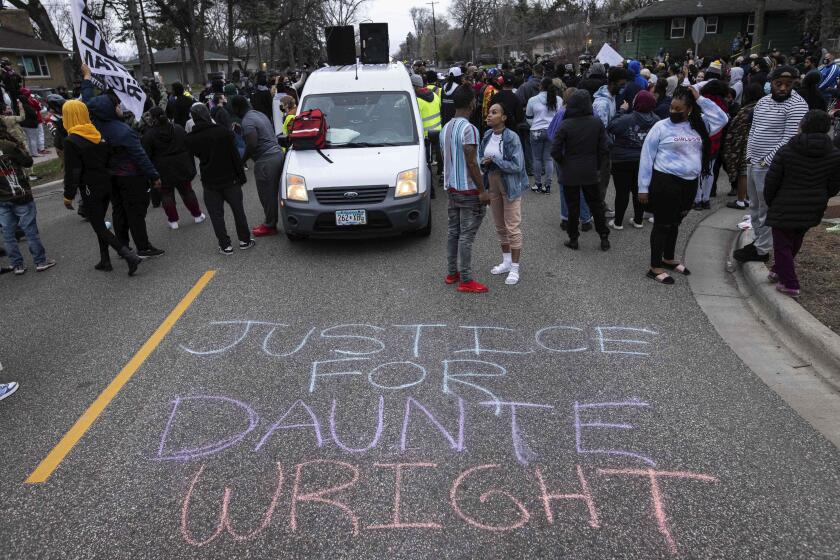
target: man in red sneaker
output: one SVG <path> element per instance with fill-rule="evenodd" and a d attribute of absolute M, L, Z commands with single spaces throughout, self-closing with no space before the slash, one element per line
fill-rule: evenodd
<path fill-rule="evenodd" d="M 265 222 L 251 231 L 255 237 L 278 235 L 277 227 L 279 207 L 279 191 L 284 155 L 275 135 L 271 121 L 261 112 L 253 109 L 243 96 L 234 96 L 231 100 L 232 111 L 241 119 L 246 148 L 242 158 L 243 165 L 249 158 L 254 160 L 254 174 L 259 198 L 265 213 Z"/>
<path fill-rule="evenodd" d="M 458 284 L 458 291 L 469 293 L 487 293 L 488 287 L 472 279 L 471 272 L 472 245 L 485 214 L 485 207 L 489 200 L 489 195 L 484 188 L 477 152 L 480 137 L 477 129 L 468 121 L 475 108 L 475 95 L 469 86 L 463 85 L 458 87 L 454 93 L 455 116 L 443 128 L 440 134 L 440 141 L 444 164 L 444 187 L 448 193 L 448 231 L 447 250 L 448 274 L 445 280 L 446 284 Z"/>

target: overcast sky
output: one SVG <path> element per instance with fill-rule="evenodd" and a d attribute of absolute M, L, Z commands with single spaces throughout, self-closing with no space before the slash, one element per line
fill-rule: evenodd
<path fill-rule="evenodd" d="M 389 36 L 391 53 L 395 53 L 409 32 L 413 32 L 413 25 L 408 11 L 414 6 L 432 8 L 425 3 L 431 0 L 370 0 L 366 8 L 366 12 L 364 17 L 378 23 L 383 22 L 389 24 Z M 448 12 L 450 0 L 439 0 L 435 7 L 436 16 L 439 18 Z"/>

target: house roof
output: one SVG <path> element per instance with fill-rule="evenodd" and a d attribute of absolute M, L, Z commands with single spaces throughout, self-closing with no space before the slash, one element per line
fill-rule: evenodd
<path fill-rule="evenodd" d="M 529 42 L 555 38 L 564 36 L 570 31 L 578 27 L 584 23 L 582 22 L 577 22 L 568 24 L 533 37 L 526 40 Z"/>
<path fill-rule="evenodd" d="M 169 48 L 159 50 L 154 53 L 155 64 L 168 64 L 181 62 L 181 55 L 180 48 Z M 204 50 L 204 58 L 205 62 L 216 61 L 227 61 L 227 55 L 211 51 Z M 140 62 L 138 57 L 123 63 L 128 66 L 139 66 Z M 189 62 L 191 60 L 189 50 L 186 50 L 186 61 Z M 241 61 L 239 57 L 234 57 L 233 61 Z"/>
<path fill-rule="evenodd" d="M 0 51 L 4 52 L 25 53 L 41 53 L 72 54 L 72 52 L 59 45 L 54 44 L 22 33 L 5 28 L 0 27 Z"/>
<path fill-rule="evenodd" d="M 740 14 L 751 13 L 755 11 L 755 2 L 751 0 L 661 0 L 650 5 L 628 13 L 616 20 L 622 22 L 640 19 L 652 19 L 670 17 Z M 807 9 L 806 4 L 788 0 L 766 0 L 766 12 L 778 12 L 803 11 Z"/>

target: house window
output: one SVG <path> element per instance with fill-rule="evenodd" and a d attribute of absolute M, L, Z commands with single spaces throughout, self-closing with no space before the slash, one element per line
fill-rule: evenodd
<path fill-rule="evenodd" d="M 677 18 L 672 18 L 671 22 L 670 39 L 680 39 L 685 37 L 686 23 L 686 17 L 679 17 Z"/>
<path fill-rule="evenodd" d="M 632 43 L 633 41 L 633 29 L 632 27 L 628 27 L 625 31 L 625 36 L 624 41 L 627 43 Z"/>
<path fill-rule="evenodd" d="M 50 77 L 49 68 L 45 56 L 21 56 L 21 60 L 26 72 L 27 77 Z"/>
<path fill-rule="evenodd" d="M 747 26 L 746 31 L 747 35 L 753 35 L 755 28 L 755 17 L 754 13 L 750 13 L 748 16 L 747 22 Z"/>
<path fill-rule="evenodd" d="M 706 26 L 706 34 L 718 34 L 718 16 L 709 16 L 705 18 Z"/>

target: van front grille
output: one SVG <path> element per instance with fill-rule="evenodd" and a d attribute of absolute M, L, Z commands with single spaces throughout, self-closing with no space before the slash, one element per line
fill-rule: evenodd
<path fill-rule="evenodd" d="M 376 204 L 385 200 L 388 192 L 388 185 L 377 185 L 376 186 L 342 187 L 316 188 L 313 191 L 318 202 L 325 205 L 361 205 Z"/>

